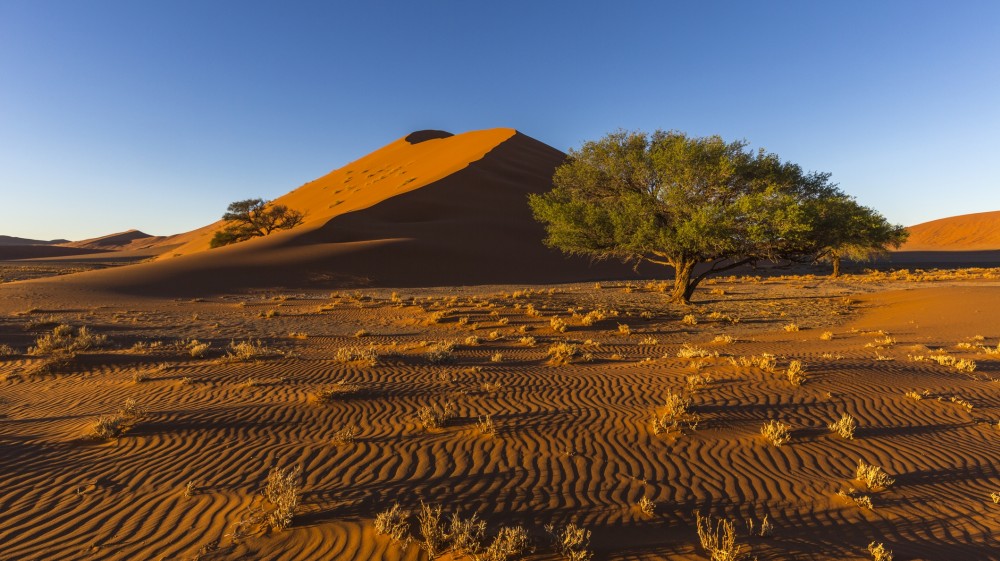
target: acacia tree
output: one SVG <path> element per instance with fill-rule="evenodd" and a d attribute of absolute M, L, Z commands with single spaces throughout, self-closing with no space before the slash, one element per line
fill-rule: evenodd
<path fill-rule="evenodd" d="M 890 248 L 897 248 L 905 242 L 909 234 L 905 227 L 889 223 L 887 219 L 875 210 L 860 204 L 847 195 L 827 198 L 817 202 L 814 208 L 816 224 L 815 230 L 818 243 L 816 250 L 817 260 L 830 262 L 833 266 L 832 277 L 840 277 L 842 259 L 861 260 L 872 259 L 887 252 Z"/>
<path fill-rule="evenodd" d="M 233 202 L 228 205 L 227 211 L 221 218 L 229 223 L 223 229 L 216 232 L 209 245 L 213 248 L 243 241 L 256 237 L 266 236 L 277 230 L 288 229 L 296 226 L 302 223 L 304 217 L 301 212 L 290 209 L 284 205 L 273 205 L 268 201 L 258 198 Z"/>
<path fill-rule="evenodd" d="M 618 131 L 570 151 L 568 160 L 555 171 L 552 191 L 530 196 L 529 203 L 536 219 L 547 227 L 546 244 L 565 252 L 600 259 L 615 257 L 637 265 L 644 261 L 672 267 L 676 273 L 670 301 L 688 303 L 699 282 L 710 275 L 759 261 L 808 260 L 815 252 L 817 241 L 814 234 L 816 208 L 822 200 L 844 195 L 829 180 L 829 173 L 804 173 L 799 166 L 781 161 L 776 155 L 748 149 L 745 141 L 727 142 L 717 136 L 696 138 L 677 131 L 653 133 Z"/>

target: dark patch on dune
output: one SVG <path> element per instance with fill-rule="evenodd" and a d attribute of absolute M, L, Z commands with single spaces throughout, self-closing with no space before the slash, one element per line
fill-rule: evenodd
<path fill-rule="evenodd" d="M 438 130 L 422 130 L 420 131 L 416 131 L 406 136 L 405 139 L 409 144 L 417 144 L 429 140 L 446 138 L 454 136 L 452 133 Z"/>

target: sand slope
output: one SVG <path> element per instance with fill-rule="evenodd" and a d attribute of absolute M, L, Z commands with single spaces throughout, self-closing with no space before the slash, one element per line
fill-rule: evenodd
<path fill-rule="evenodd" d="M 526 195 L 550 189 L 553 169 L 563 161 L 565 154 L 511 129 L 495 129 L 448 137 L 444 133 L 411 135 L 276 200 L 306 212 L 306 223 L 292 230 L 214 250 L 206 250 L 213 229 L 205 227 L 186 243 L 162 255 L 156 262 L 65 277 L 51 282 L 109 291 L 154 294 L 201 294 L 257 287 L 418 286 L 517 282 L 540 283 L 634 276 L 630 269 L 617 263 L 592 266 L 584 259 L 569 259 L 543 246 L 544 229 L 531 218 Z"/>
<path fill-rule="evenodd" d="M 126 231 L 107 235 L 95 238 L 60 244 L 66 247 L 72 247 L 90 249 L 115 250 L 115 251 L 128 250 L 134 250 L 152 247 L 168 238 L 161 236 L 153 236 L 137 230 L 133 229 Z"/>
<path fill-rule="evenodd" d="M 910 239 L 901 247 L 899 251 L 953 251 L 996 250 L 1000 249 L 1000 211 L 994 211 L 943 218 L 909 227 Z"/>

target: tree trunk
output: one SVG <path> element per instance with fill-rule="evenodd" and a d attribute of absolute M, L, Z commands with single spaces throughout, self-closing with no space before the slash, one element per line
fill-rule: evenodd
<path fill-rule="evenodd" d="M 841 273 L 841 257 L 836 255 L 832 257 L 833 270 L 832 274 L 832 278 L 838 278 Z"/>
<path fill-rule="evenodd" d="M 694 261 L 679 260 L 673 264 L 675 272 L 674 286 L 671 295 L 670 301 L 674 303 L 686 304 L 690 304 L 690 299 L 697 285 L 698 279 L 692 280 L 692 275 L 695 264 Z"/>

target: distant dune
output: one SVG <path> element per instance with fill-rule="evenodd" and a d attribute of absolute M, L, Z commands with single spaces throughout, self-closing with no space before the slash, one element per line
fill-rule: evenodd
<path fill-rule="evenodd" d="M 138 230 L 133 229 L 126 231 L 80 241 L 64 243 L 60 245 L 68 247 L 91 249 L 118 250 L 137 249 L 149 246 L 164 239 L 164 237 L 154 236 L 145 233 Z"/>
<path fill-rule="evenodd" d="M 1000 211 L 993 211 L 943 218 L 909 227 L 910 239 L 899 251 L 975 251 L 1000 250 Z"/>
<path fill-rule="evenodd" d="M 70 240 L 59 239 L 57 240 L 37 240 L 4 235 L 0 235 L 0 246 L 9 246 L 14 245 L 18 246 L 35 245 L 52 245 L 66 243 Z"/>
<path fill-rule="evenodd" d="M 418 286 L 511 283 L 545 283 L 635 277 L 633 270 L 616 262 L 593 265 L 584 259 L 571 259 L 543 246 L 544 229 L 531 218 L 526 195 L 550 190 L 553 171 L 566 157 L 562 152 L 511 129 L 493 129 L 454 135 L 440 131 L 415 132 L 275 200 L 305 214 L 305 222 L 295 229 L 209 251 L 209 240 L 221 222 L 168 239 L 175 246 L 154 262 L 57 278 L 51 281 L 106 291 L 151 294 L 201 294 L 265 287 Z"/>

